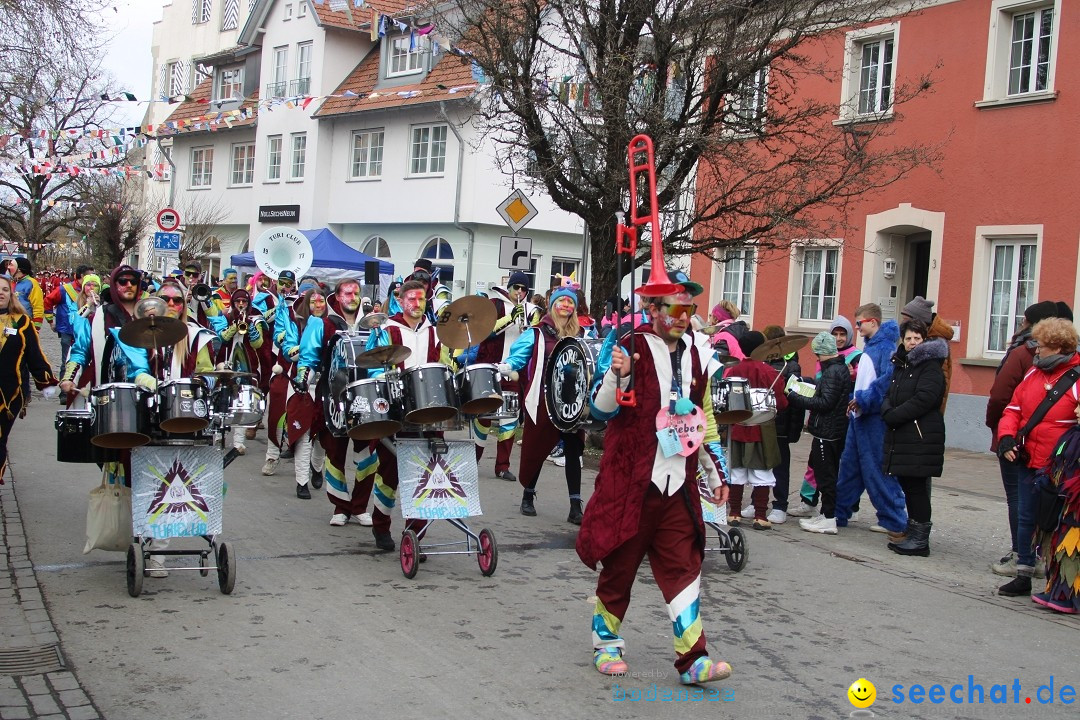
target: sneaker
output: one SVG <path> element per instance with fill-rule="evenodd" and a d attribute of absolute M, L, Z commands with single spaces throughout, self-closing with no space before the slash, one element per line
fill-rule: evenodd
<path fill-rule="evenodd" d="M 998 588 L 998 594 L 1004 596 L 1013 597 L 1030 595 L 1031 591 L 1031 576 L 1017 576 L 1008 583 Z"/>
<path fill-rule="evenodd" d="M 754 530 L 762 530 L 762 531 L 771 529 L 772 525 L 768 520 L 762 519 L 754 519 L 752 526 Z"/>
<path fill-rule="evenodd" d="M 163 556 L 151 555 L 146 565 L 148 572 L 148 576 L 154 578 L 166 578 L 169 574 L 164 563 Z"/>
<path fill-rule="evenodd" d="M 787 516 L 798 518 L 811 518 L 818 514 L 818 508 L 810 505 L 803 501 L 801 501 L 797 507 L 792 508 L 787 511 Z"/>
<path fill-rule="evenodd" d="M 307 483 L 303 484 L 304 485 L 297 484 L 296 489 L 296 497 L 299 499 L 311 499 L 311 494 Z"/>
<path fill-rule="evenodd" d="M 549 454 L 548 459 L 553 460 L 556 458 L 560 458 L 564 456 L 564 449 L 562 446 L 558 446 Z"/>
<path fill-rule="evenodd" d="M 687 671 L 680 674 L 680 682 L 685 685 L 706 683 L 725 679 L 731 675 L 732 669 L 728 663 L 721 661 L 714 661 L 708 656 L 698 657 Z"/>
<path fill-rule="evenodd" d="M 594 650 L 594 666 L 601 673 L 607 675 L 621 675 L 628 672 L 628 665 L 622 658 L 622 648 L 616 647 L 611 648 L 599 648 Z"/>
<path fill-rule="evenodd" d="M 742 518 L 751 519 L 755 518 L 755 509 L 752 505 L 748 505 L 742 509 L 740 514 Z"/>
<path fill-rule="evenodd" d="M 344 526 L 348 519 L 348 515 L 341 513 L 335 513 L 332 517 L 330 521 L 330 526 Z"/>
<path fill-rule="evenodd" d="M 1073 603 L 1060 599 L 1052 598 L 1050 592 L 1035 593 L 1031 597 L 1032 601 L 1042 606 L 1052 610 L 1066 614 L 1077 614 L 1077 610 Z"/>
<path fill-rule="evenodd" d="M 267 459 L 264 464 L 260 473 L 264 476 L 272 476 L 276 474 L 276 470 L 278 462 L 277 459 Z"/>
<path fill-rule="evenodd" d="M 499 479 L 505 480 L 511 482 L 517 482 L 517 477 L 509 470 L 504 470 L 495 473 L 495 477 Z"/>
<path fill-rule="evenodd" d="M 564 456 L 560 454 L 559 456 L 555 457 L 549 457 L 554 464 L 559 467 L 565 467 L 566 463 L 566 460 Z"/>
<path fill-rule="evenodd" d="M 737 515 L 729 515 L 727 519 L 729 526 L 737 527 L 741 525 L 741 517 Z"/>
<path fill-rule="evenodd" d="M 859 521 L 860 512 L 858 511 L 854 511 L 850 516 L 848 520 L 849 523 Z"/>
<path fill-rule="evenodd" d="M 887 534 L 892 533 L 884 527 L 878 524 L 870 525 L 869 531 L 882 534 Z M 849 522 L 855 519 L 854 516 L 849 520 Z"/>
<path fill-rule="evenodd" d="M 236 454 L 242 456 L 246 454 L 246 446 L 242 444 L 233 446 Z"/>
<path fill-rule="evenodd" d="M 991 563 L 989 566 L 992 572 L 1002 576 L 1015 577 L 1017 564 L 1018 552 L 1012 551 L 1004 556 L 996 563 Z"/>
<path fill-rule="evenodd" d="M 783 524 L 787 521 L 788 514 L 786 511 L 774 509 L 767 514 L 767 520 L 774 525 L 779 524 Z"/>
<path fill-rule="evenodd" d="M 251 427 L 245 429 L 245 439 L 250 440 L 255 439 L 257 430 L 257 428 Z"/>
<path fill-rule="evenodd" d="M 370 527 L 373 523 L 372 519 L 372 515 L 366 512 L 357 516 L 357 520 L 361 526 L 366 526 Z"/>
<path fill-rule="evenodd" d="M 816 517 L 807 519 L 801 519 L 799 523 L 802 530 L 822 534 L 836 535 L 838 532 L 835 518 L 827 518 L 822 515 L 817 515 Z"/>

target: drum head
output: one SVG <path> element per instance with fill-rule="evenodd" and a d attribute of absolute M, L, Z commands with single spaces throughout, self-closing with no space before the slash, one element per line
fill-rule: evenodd
<path fill-rule="evenodd" d="M 564 338 L 557 343 L 544 368 L 544 399 L 550 420 L 559 431 L 568 432 L 575 430 L 584 424 L 590 416 L 588 401 L 596 359 L 593 353 L 599 350 L 599 345 L 587 343 L 578 338 Z"/>
<path fill-rule="evenodd" d="M 166 432 L 174 434 L 185 434 L 194 433 L 203 430 L 209 425 L 209 420 L 204 418 L 180 417 L 163 421 L 159 423 L 161 429 Z"/>
<path fill-rule="evenodd" d="M 714 416 L 717 424 L 726 425 L 742 423 L 750 418 L 754 413 L 749 410 L 732 410 L 714 414 Z"/>
<path fill-rule="evenodd" d="M 365 441 L 376 440 L 388 437 L 400 431 L 402 427 L 402 423 L 395 420 L 385 420 L 366 423 L 352 428 L 348 432 L 348 436 L 354 440 Z"/>
<path fill-rule="evenodd" d="M 492 395 L 475 399 L 462 404 L 461 412 L 468 415 L 484 415 L 497 412 L 503 406 L 503 399 L 501 395 Z"/>
<path fill-rule="evenodd" d="M 99 447 L 110 449 L 129 449 L 150 443 L 150 437 L 140 433 L 109 433 L 96 436 L 91 439 L 91 443 Z"/>
<path fill-rule="evenodd" d="M 419 425 L 431 425 L 450 420 L 457 416 L 458 412 L 457 408 L 445 406 L 434 406 L 414 410 L 405 415 L 406 422 Z"/>

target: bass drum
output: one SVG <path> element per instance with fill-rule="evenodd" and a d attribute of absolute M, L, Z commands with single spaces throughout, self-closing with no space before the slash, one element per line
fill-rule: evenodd
<path fill-rule="evenodd" d="M 599 356 L 600 349 L 604 341 L 600 339 L 564 338 L 557 343 L 544 368 L 544 399 L 549 417 L 553 425 L 562 432 L 571 432 L 591 422 L 589 406 L 589 395 Z"/>
<path fill-rule="evenodd" d="M 55 426 L 57 433 L 57 443 L 56 458 L 57 462 L 78 463 L 86 463 L 101 462 L 99 451 L 91 442 L 94 430 L 95 413 L 90 409 L 65 409 L 57 412 L 55 418 Z"/>

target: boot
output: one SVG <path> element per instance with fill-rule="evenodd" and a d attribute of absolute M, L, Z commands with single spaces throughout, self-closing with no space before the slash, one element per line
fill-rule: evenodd
<path fill-rule="evenodd" d="M 311 469 L 310 483 L 312 488 L 318 490 L 323 486 L 324 480 L 322 471 L 316 470 L 313 466 Z"/>
<path fill-rule="evenodd" d="M 1031 581 L 1034 570 L 1031 566 L 1017 565 L 1017 577 L 997 589 L 999 595 L 1012 597 L 1019 596 L 1029 596 L 1031 592 Z"/>
<path fill-rule="evenodd" d="M 929 555 L 929 536 L 932 526 L 932 522 L 918 522 L 909 519 L 906 535 L 906 539 L 900 542 L 890 542 L 887 548 L 899 554 L 925 557 Z"/>
<path fill-rule="evenodd" d="M 737 526 L 741 524 L 741 520 L 740 509 L 742 505 L 744 490 L 745 485 L 735 484 L 729 485 L 728 512 L 728 524 L 732 526 Z"/>
<path fill-rule="evenodd" d="M 523 495 L 520 507 L 520 511 L 522 515 L 531 516 L 536 516 L 536 511 L 533 502 L 535 495 L 535 490 L 525 489 Z"/>
<path fill-rule="evenodd" d="M 581 525 L 583 519 L 582 502 L 580 499 L 570 499 L 570 511 L 567 520 L 570 523 L 577 525 Z"/>

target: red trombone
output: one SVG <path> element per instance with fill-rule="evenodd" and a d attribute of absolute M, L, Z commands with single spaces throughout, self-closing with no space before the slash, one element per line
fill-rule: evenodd
<path fill-rule="evenodd" d="M 624 217 L 620 212 L 616 228 L 616 272 L 620 283 L 623 276 L 622 272 L 623 254 L 629 255 L 631 287 L 635 281 L 635 259 L 640 227 L 649 223 L 651 234 L 651 270 L 648 282 L 634 290 L 635 294 L 645 297 L 658 297 L 684 292 L 684 286 L 672 283 L 666 271 L 659 226 L 654 151 L 653 142 L 648 135 L 640 134 L 632 138 L 628 146 L 628 160 L 630 195 L 630 224 L 624 224 Z M 619 405 L 631 407 L 637 405 L 634 387 L 634 334 L 631 330 L 629 346 L 630 372 L 625 390 L 619 385 L 616 390 L 616 400 Z M 648 214 L 641 214 L 642 208 L 638 201 L 639 186 L 643 178 L 648 180 Z M 619 308 L 615 308 L 613 327 L 619 327 Z"/>

